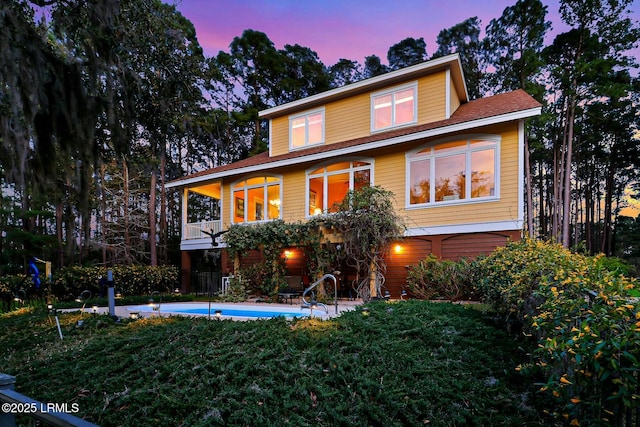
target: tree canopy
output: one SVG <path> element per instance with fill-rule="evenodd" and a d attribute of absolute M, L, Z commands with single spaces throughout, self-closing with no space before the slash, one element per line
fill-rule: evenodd
<path fill-rule="evenodd" d="M 629 18 L 631 2 L 561 0 L 559 11 L 568 29 L 546 45 L 548 7 L 539 0 L 518 0 L 485 26 L 476 16 L 439 31 L 435 46 L 428 47 L 419 33 L 388 47 L 386 66 L 377 55 L 367 56 L 362 64 L 344 57 L 335 64 L 323 64 L 311 48 L 290 43 L 278 50 L 266 34 L 249 28 L 229 42 L 229 49 L 207 58 L 199 45 L 194 26 L 173 7 L 158 0 L 46 0 L 7 0 L 0 5 L 0 164 L 2 192 L 0 216 L 3 238 L 0 244 L 0 273 L 24 270 L 28 256 L 54 260 L 57 266 L 74 263 L 175 263 L 180 230 L 177 195 L 164 192 L 166 180 L 247 157 L 268 149 L 268 126 L 257 118 L 261 110 L 454 52 L 460 53 L 471 99 L 522 87 L 544 104 L 543 115 L 527 124 L 527 216 L 530 235 L 553 238 L 568 246 L 582 246 L 586 251 L 624 254 L 618 226 L 628 229 L 634 222 L 621 217 L 626 197 L 638 197 L 638 83 L 636 58 L 630 53 L 640 40 L 638 25 Z M 135 252 L 118 250 L 128 245 Z"/>

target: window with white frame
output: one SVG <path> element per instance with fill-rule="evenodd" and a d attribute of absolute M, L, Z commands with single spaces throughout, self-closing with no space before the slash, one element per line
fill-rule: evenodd
<path fill-rule="evenodd" d="M 273 220 L 281 218 L 281 206 L 282 178 L 274 176 L 262 176 L 251 178 L 237 182 L 231 186 L 232 195 L 231 218 L 232 223 L 246 223 Z"/>
<path fill-rule="evenodd" d="M 324 142 L 324 109 L 314 111 L 305 113 L 300 115 L 292 116 L 289 119 L 290 148 L 293 149 L 302 148 L 311 145 L 320 144 Z"/>
<path fill-rule="evenodd" d="M 354 160 L 352 161 L 344 161 L 326 165 L 307 171 L 307 215 L 311 216 L 329 212 L 335 212 L 337 205 L 341 203 L 349 190 L 354 190 L 371 184 L 373 164 L 372 160 Z"/>
<path fill-rule="evenodd" d="M 417 123 L 417 82 L 413 84 L 392 89 L 388 91 L 378 92 L 371 95 L 371 131 L 378 131 L 414 123 Z"/>
<path fill-rule="evenodd" d="M 458 139 L 424 147 L 407 154 L 407 206 L 423 206 L 444 203 L 456 203 L 462 201 L 472 201 L 498 198 L 498 173 L 497 169 L 499 154 L 499 137 L 483 137 L 481 138 Z"/>

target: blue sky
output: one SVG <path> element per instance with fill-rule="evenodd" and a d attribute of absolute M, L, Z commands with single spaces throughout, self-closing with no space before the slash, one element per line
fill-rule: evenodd
<path fill-rule="evenodd" d="M 439 31 L 453 26 L 475 15 L 480 19 L 483 31 L 492 19 L 500 17 L 504 9 L 515 4 L 516 0 L 404 0 L 400 1 L 378 0 L 260 0 L 164 0 L 170 3 L 176 3 L 179 11 L 195 24 L 199 41 L 208 56 L 214 56 L 221 50 L 226 51 L 233 38 L 241 35 L 245 28 L 265 32 L 279 50 L 286 44 L 298 44 L 314 50 L 325 65 L 334 65 L 341 57 L 363 63 L 365 56 L 376 54 L 386 63 L 387 48 L 408 37 L 424 38 L 429 56 L 437 49 L 436 38 Z M 559 0 L 542 0 L 548 7 L 547 19 L 552 22 L 553 30 L 546 42 L 551 43 L 553 36 L 567 29 L 559 18 Z M 640 18 L 640 8 L 637 0 L 633 4 L 633 19 L 637 22 Z"/>

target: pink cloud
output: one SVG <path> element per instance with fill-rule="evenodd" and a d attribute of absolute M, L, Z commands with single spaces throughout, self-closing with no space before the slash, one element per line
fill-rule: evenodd
<path fill-rule="evenodd" d="M 208 56 L 215 56 L 220 50 L 227 51 L 233 38 L 241 35 L 246 28 L 264 32 L 279 50 L 286 44 L 297 44 L 315 50 L 325 65 L 332 65 L 342 57 L 363 63 L 365 57 L 373 54 L 378 55 L 384 64 L 389 47 L 408 37 L 423 38 L 427 44 L 427 52 L 430 56 L 437 49 L 436 38 L 440 30 L 451 27 L 473 16 L 478 16 L 483 30 L 493 18 L 498 18 L 506 7 L 512 6 L 516 0 L 459 0 L 446 2 L 441 0 L 405 0 L 401 2 L 393 2 L 386 0 L 326 0 L 322 1 L 286 0 L 266 0 L 262 1 L 240 0 L 229 1 L 213 0 L 180 0 L 176 8 L 194 23 L 200 43 Z M 551 20 L 556 32 L 565 30 L 558 16 L 559 0 L 542 0 L 548 7 L 547 19 Z M 636 21 L 639 15 L 636 9 L 633 17 Z M 554 35 L 549 35 L 547 43 L 552 41 Z"/>

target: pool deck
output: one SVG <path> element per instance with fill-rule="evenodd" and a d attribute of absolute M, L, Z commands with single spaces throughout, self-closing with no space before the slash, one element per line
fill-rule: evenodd
<path fill-rule="evenodd" d="M 193 316 L 202 317 L 205 315 L 195 314 L 182 314 L 171 311 L 171 305 L 179 305 L 183 307 L 191 305 L 196 307 L 204 305 L 208 305 L 208 302 L 199 301 L 197 302 L 174 302 L 161 303 L 159 311 L 146 310 L 144 311 L 136 311 L 135 307 L 140 307 L 140 305 L 124 306 L 115 306 L 115 315 L 122 318 L 128 318 L 132 312 L 138 312 L 140 317 L 171 316 L 181 315 L 182 316 Z M 266 310 L 277 308 L 290 310 L 300 308 L 302 301 L 294 301 L 293 304 L 285 303 L 279 303 L 257 302 L 254 300 L 249 300 L 244 302 L 236 303 L 211 301 L 212 307 L 221 305 L 240 308 L 245 307 L 254 307 Z M 326 319 L 338 316 L 344 312 L 354 310 L 356 306 L 362 305 L 362 300 L 338 300 L 338 314 L 334 304 L 327 305 L 327 313 L 320 309 L 314 311 L 313 316 Z M 108 307 L 100 306 L 97 310 L 97 314 L 108 314 Z M 92 314 L 93 312 L 92 307 L 85 307 L 85 313 Z M 63 311 L 79 311 L 79 309 L 64 309 Z M 304 309 L 305 314 L 310 310 Z M 235 318 L 234 319 L 242 320 L 245 318 Z"/>

